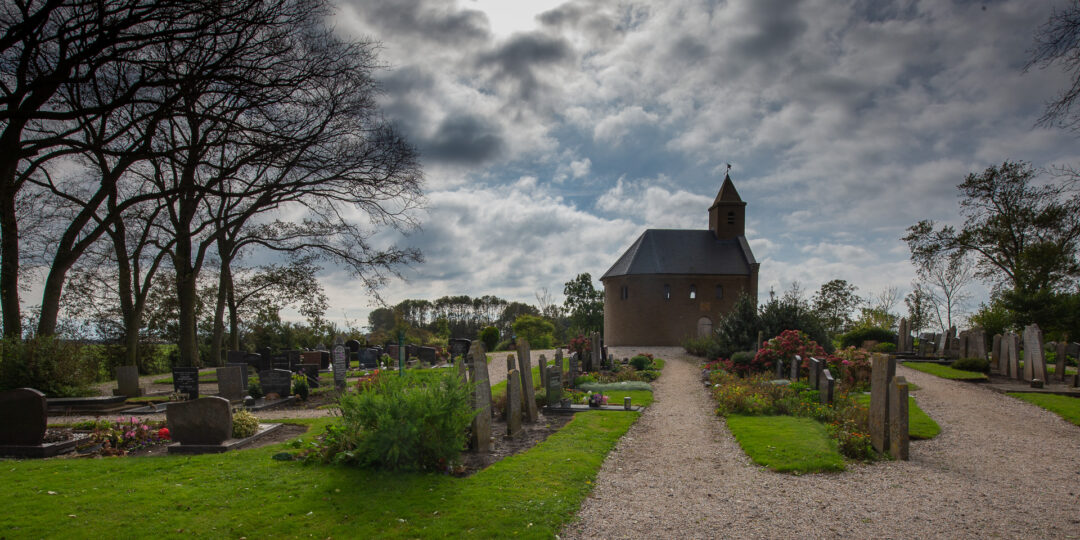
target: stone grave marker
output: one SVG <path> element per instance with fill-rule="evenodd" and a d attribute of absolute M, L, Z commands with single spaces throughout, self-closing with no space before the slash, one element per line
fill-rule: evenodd
<path fill-rule="evenodd" d="M 346 376 L 349 365 L 349 354 L 347 354 L 347 347 L 339 335 L 335 340 L 331 353 L 331 357 L 335 386 L 339 389 L 345 388 L 346 383 Z"/>
<path fill-rule="evenodd" d="M 373 348 L 365 348 L 360 351 L 359 356 L 359 364 L 362 369 L 374 369 L 378 367 L 379 357 L 380 359 L 379 349 Z"/>
<path fill-rule="evenodd" d="M 518 357 L 518 366 L 520 373 L 522 390 L 523 408 L 524 415 L 527 422 L 532 423 L 538 421 L 539 417 L 535 397 L 535 391 L 533 383 L 531 361 L 528 355 Z"/>
<path fill-rule="evenodd" d="M 511 369 L 507 376 L 506 401 L 504 414 L 507 422 L 507 429 L 506 438 L 512 438 L 520 435 L 522 427 L 522 383 L 520 373 L 515 369 Z"/>
<path fill-rule="evenodd" d="M 1042 333 L 1037 324 L 1032 324 L 1025 327 L 1023 339 L 1024 339 L 1024 379 L 1029 382 L 1035 378 L 1046 383 L 1047 379 L 1047 374 L 1045 362 L 1044 351 L 1042 344 Z"/>
<path fill-rule="evenodd" d="M 218 384 L 218 395 L 230 401 L 242 400 L 246 396 L 247 388 L 243 383 L 244 378 L 240 367 L 222 367 L 216 369 Z"/>
<path fill-rule="evenodd" d="M 289 367 L 287 368 L 291 371 L 297 371 L 298 366 L 302 363 L 302 356 L 303 351 L 297 350 L 288 350 L 286 352 L 288 359 Z"/>
<path fill-rule="evenodd" d="M 271 369 L 271 355 L 268 353 L 265 355 L 261 353 L 248 353 L 245 357 L 244 361 L 255 370 L 256 373 L 263 370 Z"/>
<path fill-rule="evenodd" d="M 889 451 L 889 390 L 895 374 L 896 362 L 887 355 L 877 353 L 872 356 L 871 391 L 871 400 L 869 412 L 869 425 L 872 446 L 879 452 L 884 453 Z"/>
<path fill-rule="evenodd" d="M 287 353 L 280 353 L 272 356 L 271 369 L 280 369 L 288 371 L 291 371 L 291 365 L 290 367 L 289 357 Z"/>
<path fill-rule="evenodd" d="M 246 363 L 229 363 L 224 367 L 236 367 L 240 369 L 241 377 L 242 381 L 241 383 L 243 389 L 246 394 L 248 387 L 249 389 L 248 364 Z"/>
<path fill-rule="evenodd" d="M 301 364 L 306 365 L 312 365 L 321 367 L 322 355 L 320 351 L 305 351 L 301 353 Z"/>
<path fill-rule="evenodd" d="M 835 380 L 829 369 L 824 369 L 820 381 L 819 395 L 820 397 L 821 403 L 830 404 L 833 402 L 835 387 Z"/>
<path fill-rule="evenodd" d="M 903 376 L 896 376 L 892 381 L 889 391 L 888 416 L 889 438 L 889 453 L 897 460 L 909 460 L 909 418 L 908 397 L 909 391 L 908 384 Z"/>
<path fill-rule="evenodd" d="M 171 404 L 166 410 L 166 418 L 170 436 L 174 440 L 183 445 L 210 445 L 219 444 L 232 437 L 232 415 L 229 401 L 221 397 L 211 396 L 180 403 Z"/>
<path fill-rule="evenodd" d="M 592 344 L 590 357 L 587 363 L 586 371 L 591 372 L 596 371 L 600 369 L 602 351 L 601 337 L 599 332 L 594 332 L 592 335 Z"/>
<path fill-rule="evenodd" d="M 456 362 L 458 357 L 466 358 L 471 344 L 471 340 L 462 338 L 451 338 L 448 343 L 448 351 L 451 357 L 451 362 Z"/>
<path fill-rule="evenodd" d="M 1056 354 L 1055 371 L 1055 379 L 1063 383 L 1065 381 L 1066 365 L 1066 345 L 1063 341 L 1056 344 L 1055 356 Z"/>
<path fill-rule="evenodd" d="M 137 366 L 117 366 L 116 373 L 118 388 L 113 390 L 113 395 L 117 396 L 121 395 L 129 397 L 138 397 L 143 395 L 145 391 L 139 384 L 139 375 Z"/>
<path fill-rule="evenodd" d="M 331 358 L 330 351 L 325 349 L 318 351 L 320 355 L 320 370 L 328 370 L 331 364 Z"/>
<path fill-rule="evenodd" d="M 172 368 L 174 392 L 181 393 L 187 395 L 187 399 L 192 400 L 199 398 L 199 372 L 198 368 L 192 367 L 176 367 Z"/>
<path fill-rule="evenodd" d="M 490 451 L 491 439 L 491 390 L 484 347 L 482 343 L 478 343 L 470 348 L 471 360 L 470 366 L 472 371 L 471 380 L 474 384 L 473 402 L 473 409 L 479 411 L 472 421 L 472 438 L 471 447 L 478 452 L 486 453 Z"/>
<path fill-rule="evenodd" d="M 558 365 L 549 367 L 548 371 L 546 391 L 546 402 L 549 407 L 554 407 L 558 406 L 562 398 L 562 369 Z"/>
<path fill-rule="evenodd" d="M 991 367 L 996 371 L 1003 374 L 1005 371 L 1003 363 L 1002 348 L 1002 340 L 1003 336 L 1000 334 L 995 334 L 992 340 L 990 360 Z"/>
<path fill-rule="evenodd" d="M 784 379 L 784 364 L 783 359 L 777 359 L 775 370 L 775 379 Z"/>
<path fill-rule="evenodd" d="M 901 318 L 898 328 L 897 343 L 897 352 L 909 352 L 908 343 L 908 339 L 910 331 L 908 327 L 908 320 L 905 318 Z"/>
<path fill-rule="evenodd" d="M 1019 368 L 1019 336 L 1011 332 L 1003 335 L 1003 354 L 1005 355 L 1006 369 L 1006 375 L 1011 378 L 1017 380 L 1022 380 L 1022 373 Z"/>
<path fill-rule="evenodd" d="M 47 402 L 44 394 L 38 390 L 27 388 L 18 388 L 11 390 L 0 392 L 0 416 L 3 420 L 0 424 L 0 445 L 40 445 L 43 441 L 47 426 Z"/>
<path fill-rule="evenodd" d="M 789 376 L 790 380 L 795 381 L 799 380 L 799 373 L 802 361 L 801 357 L 798 355 L 794 355 L 790 365 L 790 374 Z"/>
<path fill-rule="evenodd" d="M 468 383 L 468 363 L 463 360 L 456 363 L 457 371 L 460 380 L 464 383 Z"/>
<path fill-rule="evenodd" d="M 821 365 L 821 361 L 812 357 L 809 360 L 809 364 L 808 381 L 811 388 L 816 390 L 820 390 L 820 380 L 822 367 Z"/>
<path fill-rule="evenodd" d="M 516 368 L 517 362 L 514 354 L 507 354 L 506 361 L 506 369 L 508 373 L 511 370 Z"/>
<path fill-rule="evenodd" d="M 968 354 L 986 361 L 987 358 L 986 343 L 986 332 L 980 327 L 975 327 L 970 331 L 969 338 Z"/>
<path fill-rule="evenodd" d="M 957 338 L 958 346 L 957 351 L 956 358 L 965 358 L 969 357 L 968 350 L 970 333 L 966 330 L 960 332 Z"/>
<path fill-rule="evenodd" d="M 570 388 L 575 388 L 574 381 L 577 375 L 578 370 L 579 358 L 579 354 L 575 352 L 571 354 L 568 363 L 569 368 L 568 375 L 568 382 Z"/>
<path fill-rule="evenodd" d="M 261 388 L 264 394 L 268 395 L 272 393 L 276 394 L 281 397 L 285 397 L 291 395 L 292 381 L 292 372 L 288 370 L 276 369 L 272 369 L 263 371 L 259 373 Z"/>
<path fill-rule="evenodd" d="M 358 340 L 353 339 L 343 342 L 348 351 L 354 354 L 359 352 L 362 347 L 361 343 Z M 335 338 L 335 343 L 337 341 Z"/>
<path fill-rule="evenodd" d="M 563 354 L 562 349 L 556 349 L 553 364 L 555 366 L 557 366 L 561 373 L 563 369 Z"/>
<path fill-rule="evenodd" d="M 436 348 L 424 346 L 417 348 L 418 357 L 421 362 L 426 363 L 430 366 L 434 366 L 438 361 Z"/>
<path fill-rule="evenodd" d="M 516 350 L 520 359 L 525 358 L 531 367 L 532 362 L 531 353 L 531 346 L 527 339 L 521 338 L 517 340 Z M 530 371 L 530 377 L 531 375 L 531 369 Z"/>
<path fill-rule="evenodd" d="M 299 367 L 300 372 L 304 375 L 310 389 L 311 388 L 320 388 L 320 372 L 318 364 L 301 364 Z"/>
<path fill-rule="evenodd" d="M 1080 357 L 1080 343 L 1074 342 L 1070 342 L 1067 346 L 1066 352 L 1068 356 L 1073 357 L 1075 359 Z"/>

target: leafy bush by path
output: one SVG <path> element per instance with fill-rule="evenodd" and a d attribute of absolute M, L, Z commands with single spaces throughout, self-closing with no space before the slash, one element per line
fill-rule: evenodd
<path fill-rule="evenodd" d="M 877 341 L 880 343 L 895 343 L 897 340 L 897 334 L 889 330 L 877 327 L 860 327 L 841 335 L 839 339 L 841 347 L 859 347 L 865 341 Z"/>
<path fill-rule="evenodd" d="M 494 351 L 499 342 L 499 332 L 497 328 L 493 326 L 488 326 L 481 331 L 479 338 L 484 344 L 487 351 Z"/>
<path fill-rule="evenodd" d="M 838 471 L 845 470 L 844 460 L 838 450 L 836 441 L 831 438 L 824 425 L 811 419 L 789 416 L 752 416 L 732 415 L 727 417 L 727 425 L 744 451 L 755 463 L 779 472 L 788 472 L 797 474 Z"/>
<path fill-rule="evenodd" d="M 1060 395 L 1040 393 L 1008 393 L 1008 395 L 1035 405 L 1052 412 L 1060 416 L 1064 419 L 1076 425 L 1080 426 L 1080 398 Z"/>
<path fill-rule="evenodd" d="M 903 362 L 902 365 L 913 369 L 934 375 L 941 378 L 953 380 L 968 380 L 973 381 L 988 380 L 987 374 L 968 371 L 963 371 L 947 366 L 939 364 L 927 362 Z"/>
<path fill-rule="evenodd" d="M 983 373 L 989 373 L 989 361 L 984 358 L 976 358 L 962 358 L 955 361 L 948 367 L 950 367 L 956 370 Z"/>

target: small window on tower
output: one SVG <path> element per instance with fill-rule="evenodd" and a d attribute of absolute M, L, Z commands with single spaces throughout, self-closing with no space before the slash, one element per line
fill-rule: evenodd
<path fill-rule="evenodd" d="M 623 286 L 621 287 L 620 296 L 622 300 L 624 300 L 628 299 L 628 286 Z"/>
<path fill-rule="evenodd" d="M 690 299 L 696 299 L 696 285 L 690 285 L 689 294 Z"/>
<path fill-rule="evenodd" d="M 721 285 L 717 285 L 715 289 L 715 298 L 718 299 L 723 299 L 723 286 Z"/>
<path fill-rule="evenodd" d="M 670 300 L 671 294 L 670 285 L 668 284 L 664 284 L 664 299 L 666 300 Z"/>
<path fill-rule="evenodd" d="M 730 225 L 734 225 L 736 220 L 735 217 L 735 212 L 731 211 L 733 212 L 728 212 L 727 219 L 727 223 Z"/>

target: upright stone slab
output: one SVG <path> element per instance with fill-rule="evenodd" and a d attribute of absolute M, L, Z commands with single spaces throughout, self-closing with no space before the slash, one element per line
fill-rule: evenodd
<path fill-rule="evenodd" d="M 889 430 L 888 401 L 890 385 L 895 375 L 895 360 L 884 354 L 877 353 L 872 356 L 871 391 L 871 400 L 869 412 L 869 425 L 872 446 L 879 452 L 884 453 L 889 450 Z"/>
<path fill-rule="evenodd" d="M 547 364 L 546 354 L 540 354 L 538 361 L 538 372 L 540 387 L 546 389 L 547 387 L 546 383 L 548 362 Z"/>
<path fill-rule="evenodd" d="M 306 365 L 310 365 L 321 366 L 322 355 L 320 351 L 302 351 L 300 357 L 301 355 L 301 364 Z"/>
<path fill-rule="evenodd" d="M 1024 331 L 1024 379 L 1029 382 L 1035 378 L 1046 383 L 1047 375 L 1042 338 L 1042 333 L 1037 324 L 1031 324 L 1026 327 Z"/>
<path fill-rule="evenodd" d="M 784 378 L 784 362 L 782 358 L 778 359 L 777 360 L 775 368 L 775 378 L 779 380 Z"/>
<path fill-rule="evenodd" d="M 457 372 L 459 379 L 464 383 L 468 382 L 468 364 L 463 358 L 456 362 Z"/>
<path fill-rule="evenodd" d="M 799 355 L 795 355 L 791 361 L 790 370 L 790 380 L 795 381 L 799 380 L 799 373 L 801 366 L 802 360 Z"/>
<path fill-rule="evenodd" d="M 818 359 L 811 357 L 809 361 L 808 378 L 808 382 L 811 388 L 817 390 L 819 389 L 820 363 Z"/>
<path fill-rule="evenodd" d="M 47 402 L 44 394 L 37 390 L 29 388 L 20 388 L 1 392 L 0 393 L 0 445 L 41 445 L 45 434 L 47 425 Z"/>
<path fill-rule="evenodd" d="M 1007 368 L 1003 365 L 1002 346 L 1002 340 L 1003 336 L 1000 334 L 995 334 L 993 337 L 991 349 L 990 363 L 993 369 L 999 373 L 1004 373 Z"/>
<path fill-rule="evenodd" d="M 528 354 L 519 357 L 518 360 L 521 379 L 523 405 L 523 409 L 526 421 L 532 423 L 538 421 L 539 416 L 535 398 L 535 390 L 533 384 L 531 361 Z"/>
<path fill-rule="evenodd" d="M 218 382 L 218 395 L 230 401 L 242 400 L 246 395 L 247 387 L 243 385 L 243 375 L 240 367 L 221 367 L 216 370 Z"/>
<path fill-rule="evenodd" d="M 213 396 L 196 399 L 191 401 L 171 404 L 166 410 L 166 416 L 170 437 L 183 445 L 193 444 L 204 445 L 219 444 L 232 437 L 232 416 L 229 401 L 221 397 Z"/>
<path fill-rule="evenodd" d="M 558 367 L 560 371 L 562 371 L 564 362 L 563 361 L 563 356 L 562 349 L 556 349 L 555 356 L 553 364 Z"/>
<path fill-rule="evenodd" d="M 335 387 L 342 390 L 346 385 L 346 379 L 349 363 L 347 351 L 347 347 L 343 340 L 342 336 L 337 336 L 331 351 L 331 360 L 333 371 Z"/>
<path fill-rule="evenodd" d="M 960 332 L 957 339 L 958 345 L 958 351 L 956 357 L 959 358 L 966 358 L 971 356 L 968 353 L 969 339 L 970 331 L 965 330 Z"/>
<path fill-rule="evenodd" d="M 521 338 L 517 340 L 516 352 L 517 351 L 519 359 L 523 358 L 527 360 L 531 366 L 532 361 L 531 356 L 531 348 L 530 344 L 527 339 Z"/>
<path fill-rule="evenodd" d="M 568 384 L 569 388 L 576 388 L 574 383 L 579 369 L 579 354 L 575 352 L 571 354 L 568 364 Z"/>
<path fill-rule="evenodd" d="M 137 366 L 117 366 L 116 373 L 118 388 L 113 390 L 113 395 L 121 395 L 129 397 L 138 397 L 144 395 L 144 389 L 139 386 L 139 375 Z"/>
<path fill-rule="evenodd" d="M 469 350 L 471 344 L 471 340 L 462 338 L 451 338 L 448 343 L 448 351 L 451 357 L 452 362 L 456 363 L 459 356 L 464 360 Z"/>
<path fill-rule="evenodd" d="M 517 362 L 514 354 L 508 354 L 506 358 L 506 371 L 508 372 L 511 370 L 516 369 L 517 365 Z"/>
<path fill-rule="evenodd" d="M 1066 364 L 1066 349 L 1067 347 L 1065 342 L 1059 342 L 1056 344 L 1055 357 L 1055 377 L 1057 381 L 1064 382 L 1065 380 Z"/>
<path fill-rule="evenodd" d="M 473 400 L 472 404 L 475 411 L 479 411 L 472 421 L 472 438 L 471 447 L 478 452 L 485 453 L 490 452 L 492 419 L 491 410 L 491 390 L 484 347 L 482 343 L 476 341 L 470 349 L 471 363 L 471 380 L 474 384 Z"/>
<path fill-rule="evenodd" d="M 249 387 L 248 370 L 248 363 L 229 363 L 224 367 L 235 367 L 240 369 L 241 377 L 241 383 L 245 393 Z"/>
<path fill-rule="evenodd" d="M 594 332 L 592 335 L 592 345 L 590 359 L 587 371 L 592 372 L 600 369 L 601 361 L 603 352 L 602 347 L 600 332 Z"/>
<path fill-rule="evenodd" d="M 278 369 L 272 369 L 263 371 L 259 373 L 260 381 L 260 386 L 264 394 L 276 394 L 281 397 L 285 397 L 291 395 L 292 381 L 292 372 L 288 370 Z"/>
<path fill-rule="evenodd" d="M 553 407 L 558 406 L 562 398 L 562 369 L 558 365 L 549 367 L 548 371 L 546 391 L 546 402 L 549 407 Z"/>
<path fill-rule="evenodd" d="M 901 318 L 898 329 L 897 352 L 908 352 L 911 350 L 909 346 L 910 330 L 907 318 Z"/>
<path fill-rule="evenodd" d="M 821 403 L 826 404 L 831 404 L 834 398 L 835 384 L 835 380 L 829 369 L 824 369 L 820 381 L 819 395 Z"/>
<path fill-rule="evenodd" d="M 174 392 L 184 394 L 190 401 L 199 398 L 199 372 L 198 368 L 192 367 L 173 367 L 172 372 L 173 378 Z"/>
<path fill-rule="evenodd" d="M 1024 377 L 1019 367 L 1019 337 L 1017 334 L 1010 332 L 1003 337 L 1003 346 L 1006 357 L 1007 369 L 1007 376 L 1016 380 L 1020 380 Z"/>
<path fill-rule="evenodd" d="M 968 351 L 969 355 L 983 360 L 987 360 L 986 341 L 986 332 L 980 327 L 976 327 L 971 330 L 969 339 L 970 339 Z"/>
<path fill-rule="evenodd" d="M 434 347 L 425 346 L 417 347 L 417 356 L 420 361 L 429 365 L 429 366 L 433 366 L 438 362 L 437 351 Z"/>
<path fill-rule="evenodd" d="M 506 438 L 512 438 L 517 436 L 521 433 L 522 425 L 522 383 L 520 373 L 517 369 L 511 369 L 507 376 L 506 401 L 504 414 L 507 422 L 507 429 Z"/>
<path fill-rule="evenodd" d="M 896 376 L 890 385 L 889 398 L 889 453 L 896 460 L 909 460 L 909 404 L 908 400 L 909 390 L 907 380 L 902 376 Z"/>

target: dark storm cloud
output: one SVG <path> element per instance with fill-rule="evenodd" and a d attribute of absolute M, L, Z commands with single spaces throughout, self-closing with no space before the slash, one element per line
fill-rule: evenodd
<path fill-rule="evenodd" d="M 455 114 L 442 121 L 433 136 L 421 141 L 419 146 L 425 160 L 430 159 L 444 163 L 478 165 L 493 159 L 499 155 L 504 146 L 500 129 L 497 125 L 483 117 L 469 114 Z"/>
<path fill-rule="evenodd" d="M 486 15 L 476 10 L 459 10 L 447 9 L 447 2 L 418 0 L 384 0 L 380 1 L 360 0 L 345 0 L 352 6 L 374 27 L 378 29 L 380 40 L 397 42 L 416 38 L 435 41 L 448 45 L 461 45 L 472 42 L 484 41 L 490 38 L 490 31 Z"/>
<path fill-rule="evenodd" d="M 807 30 L 807 23 L 800 18 L 797 8 L 799 3 L 788 0 L 763 0 L 750 3 L 743 28 L 750 33 L 736 42 L 736 51 L 750 60 L 772 59 L 791 51 L 799 37 Z"/>
<path fill-rule="evenodd" d="M 537 32 L 531 32 L 522 34 L 516 34 L 503 44 L 490 52 L 479 56 L 477 60 L 479 66 L 493 68 L 495 79 L 512 81 L 517 87 L 518 97 L 527 101 L 532 99 L 545 84 L 538 73 L 540 69 L 562 63 L 573 57 L 573 49 L 564 38 L 551 36 Z"/>

